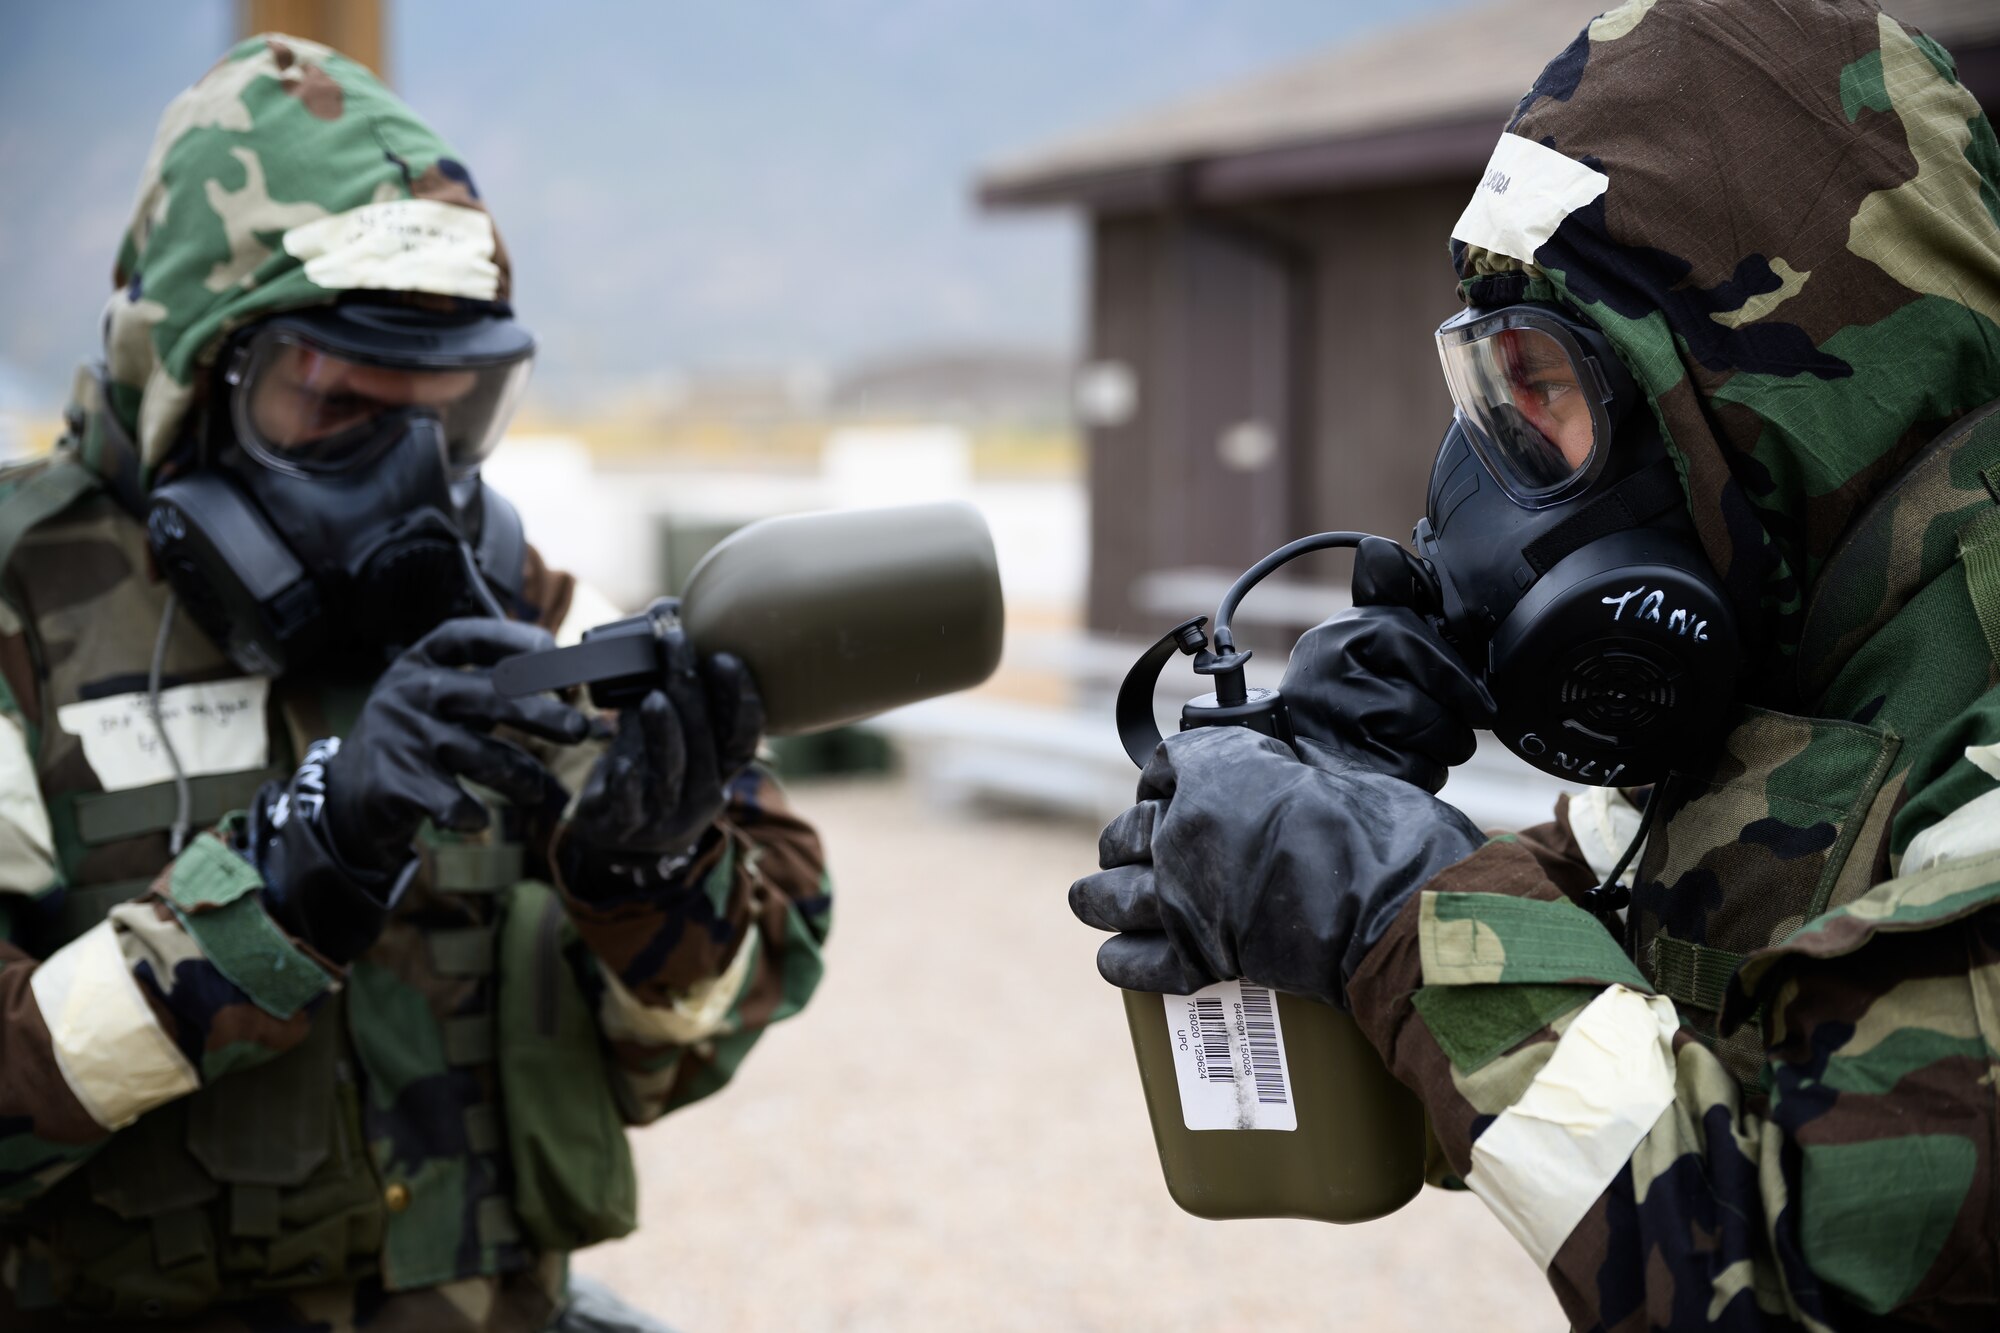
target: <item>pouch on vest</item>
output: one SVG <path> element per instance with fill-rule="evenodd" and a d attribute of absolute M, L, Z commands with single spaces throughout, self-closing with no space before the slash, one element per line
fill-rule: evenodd
<path fill-rule="evenodd" d="M 357 1090 L 343 1054 L 343 1015 L 336 995 L 316 1016 L 306 1041 L 290 1051 L 158 1108 L 118 1135 L 84 1167 L 45 1196 L 54 1294 L 66 1311 L 124 1323 L 187 1316 L 213 1304 L 243 1301 L 265 1291 L 357 1279 L 374 1271 L 385 1225 L 380 1194 L 363 1141 Z"/>
<path fill-rule="evenodd" d="M 1726 1038 L 1718 1033 L 1716 1019 L 1730 978 L 1745 955 L 1775 942 L 1869 888 L 1869 859 L 1849 856 L 1857 844 L 1872 846 L 1886 824 L 1896 788 L 1884 791 L 1900 740 L 1884 728 L 1739 706 L 1713 771 L 1703 774 L 1675 773 L 1654 793 L 1666 816 L 1648 841 L 1641 859 L 1628 922 L 1632 952 L 1648 981 L 1674 1000 L 1684 1017 L 1736 1078 L 1747 1095 L 1758 1096 L 1765 1055 L 1760 1024 L 1748 1024 Z"/>
<path fill-rule="evenodd" d="M 1885 851 L 1893 817 L 1901 805 L 1910 747 L 1930 739 L 1831 717 L 1809 717 L 1741 707 L 1713 768 L 1702 774 L 1675 773 L 1654 795 L 1665 817 L 1646 844 L 1630 908 L 1628 944 L 1644 973 L 1723 1061 L 1756 1107 L 1765 1058 L 1762 1022 L 1745 1023 L 1726 1036 L 1719 1033 L 1719 1009 L 1744 956 L 1781 942 L 1805 924 L 1864 895 L 1890 872 Z M 1864 702 L 1896 680 L 1895 674 L 1845 677 L 1871 645 L 1959 563 L 1979 631 L 1995 660 L 2000 660 L 2000 401 L 1971 412 L 1944 431 L 1853 519 L 1826 559 L 1808 595 L 1798 651 L 1798 695 L 1815 712 L 1878 717 Z M 1944 716 L 1971 701 L 1929 700 Z"/>
<path fill-rule="evenodd" d="M 522 881 L 506 892 L 500 927 L 497 994 L 498 1066 L 504 1102 L 508 1149 L 514 1174 L 514 1205 L 524 1232 L 542 1249 L 567 1251 L 628 1234 L 637 1224 L 636 1177 L 623 1122 L 617 1110 L 592 1009 L 570 962 L 581 942 L 554 890 L 538 881 Z"/>

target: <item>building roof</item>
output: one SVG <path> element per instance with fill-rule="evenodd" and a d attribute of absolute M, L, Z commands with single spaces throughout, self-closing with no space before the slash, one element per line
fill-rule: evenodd
<path fill-rule="evenodd" d="M 1498 127 L 1546 62 L 1607 6 L 1609 0 L 1493 0 L 1393 28 L 1217 89 L 1093 127 L 993 165 L 978 178 L 981 201 L 997 205 L 1076 201 L 1109 206 L 1152 203 L 1172 189 L 1187 190 L 1190 171 L 1202 174 L 1198 194 L 1215 200 L 1269 193 L 1295 178 L 1352 185 L 1383 184 L 1470 169 L 1484 161 Z M 2000 5 L 1993 0 L 1886 0 L 1885 9 L 1951 46 L 2000 42 Z"/>

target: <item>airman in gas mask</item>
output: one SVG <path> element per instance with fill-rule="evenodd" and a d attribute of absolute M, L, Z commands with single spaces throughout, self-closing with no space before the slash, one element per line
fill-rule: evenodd
<path fill-rule="evenodd" d="M 52 456 L 0 472 L 0 1064 L 0 1325 L 124 1327 L 164 1319 L 181 1328 L 546 1328 L 566 1317 L 566 1254 L 635 1225 L 634 1176 L 623 1133 L 725 1084 L 767 1023 L 799 1009 L 816 985 L 829 906 L 818 841 L 754 763 L 763 710 L 742 664 L 670 641 L 664 685 L 613 719 L 547 694 L 506 700 L 490 686 L 493 666 L 614 617 L 602 598 L 544 564 L 480 469 L 518 402 L 535 346 L 511 309 L 509 260 L 469 172 L 437 134 L 363 68 L 312 42 L 274 36 L 245 41 L 169 108 L 118 260 L 103 363 L 81 376 L 67 436 Z M 600 1300 L 589 1327 L 621 1327 Z"/>
<path fill-rule="evenodd" d="M 1358 590 L 1363 605 L 1307 636 L 1285 683 L 1299 745 L 1224 726 L 1167 738 L 1070 901 L 1085 922 L 1111 931 L 1099 968 L 1118 985 L 1176 993 L 1237 976 L 1347 1007 L 1395 1074 L 1421 1096 L 1451 1181 L 1477 1192 L 1547 1273 L 1575 1327 L 1979 1327 L 1993 1322 L 2000 1280 L 1993 1258 L 2000 968 L 2000 285 L 2000 143 L 1942 47 L 1862 0 L 1634 0 L 1597 18 L 1524 97 L 1453 237 L 1463 312 L 1437 334 L 1455 409 L 1416 539 L 1425 575 Z M 1587 786 L 1538 829 L 1488 838 L 1434 794 L 1481 726 L 1536 765 Z"/>

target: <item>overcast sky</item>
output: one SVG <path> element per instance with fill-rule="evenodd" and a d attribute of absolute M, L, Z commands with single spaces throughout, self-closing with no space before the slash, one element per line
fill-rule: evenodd
<path fill-rule="evenodd" d="M 665 371 L 717 366 L 832 368 L 926 346 L 1072 349 L 1079 334 L 1079 250 L 1074 219 L 1062 214 L 982 216 L 969 201 L 969 180 L 980 165 L 1096 122 L 1300 56 L 1376 26 L 1459 4 L 1456 0 L 837 0 L 623 3 L 610 0 L 391 0 L 390 71 L 400 91 L 462 151 L 515 256 L 518 312 L 542 339 L 541 381 L 572 389 Z M 232 41 L 235 7 L 226 0 L 0 0 L 0 354 L 35 392 L 60 398 L 73 363 L 93 345 L 112 258 L 159 109 Z"/>

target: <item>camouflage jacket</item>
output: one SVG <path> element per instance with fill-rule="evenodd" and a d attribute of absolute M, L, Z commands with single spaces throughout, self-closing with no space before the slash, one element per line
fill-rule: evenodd
<path fill-rule="evenodd" d="M 373 949 L 343 973 L 300 949 L 262 910 L 256 874 L 212 833 L 169 857 L 173 796 L 143 694 L 166 599 L 137 520 L 146 486 L 197 424 L 218 351 L 232 329 L 369 290 L 428 305 L 507 311 L 511 262 L 470 170 L 440 135 L 366 69 L 319 44 L 270 34 L 239 43 L 166 109 L 141 176 L 104 316 L 104 375 L 82 379 L 73 424 L 81 468 L 38 463 L 0 474 L 0 567 L 0 1272 L 0 1328 L 60 1323 L 63 1307 L 104 1327 L 190 1315 L 200 1329 L 537 1329 L 549 1322 L 569 1248 L 629 1226 L 630 1165 L 618 1123 L 647 1121 L 724 1084 L 764 1026 L 801 1006 L 817 981 L 829 906 L 818 843 L 762 772 L 746 773 L 676 893 L 634 897 L 600 884 L 537 888 L 554 832 L 502 811 L 494 838 L 425 838 L 422 873 Z M 197 824 L 214 822 L 352 716 L 369 681 L 244 679 L 185 617 L 166 641 L 160 719 L 189 773 Z M 569 636 L 610 614 L 529 556 L 524 613 Z M 592 1078 L 523 1078 L 524 1059 L 557 1053 L 583 1060 Z M 572 790 L 593 755 L 578 747 L 548 756 Z M 518 1144 L 531 1102 L 545 1115 L 538 1147 Z M 503 966 L 522 937 L 536 965 Z M 15 500 L 40 486 L 32 525 Z M 524 974 L 534 1003 L 509 1007 Z"/>
<path fill-rule="evenodd" d="M 121 1320 L 180 1313 L 219 1300 L 192 1328 L 535 1329 L 547 1324 L 563 1284 L 563 1255 L 540 1252 L 511 1219 L 517 1179 L 506 1149 L 509 1107 L 493 1068 L 496 891 L 523 877 L 554 877 L 544 855 L 553 833 L 503 811 L 493 834 L 465 842 L 427 834 L 421 872 L 374 948 L 345 971 L 327 965 L 281 933 L 259 906 L 255 872 L 210 832 L 170 859 L 165 831 L 174 804 L 143 704 L 147 670 L 167 591 L 148 566 L 143 526 L 100 489 L 20 537 L 0 592 L 0 1061 L 0 1328 L 57 1325 L 59 1304 Z M 728 808 L 673 892 L 642 897 L 589 885 L 559 886 L 581 947 L 556 955 L 595 1014 L 611 1098 L 625 1121 L 638 1125 L 721 1087 L 767 1024 L 798 1010 L 816 984 L 830 907 L 817 839 L 760 770 L 732 784 Z M 168 640 L 160 714 L 192 779 L 197 820 L 211 823 L 356 707 L 368 681 L 246 680 L 185 617 Z M 531 554 L 523 593 L 540 622 L 571 638 L 607 610 Z M 184 1279 L 126 1309 L 113 1294 L 124 1270 L 141 1266 Z M 318 1089 L 267 1078 L 316 1044 L 329 1052 Z M 549 757 L 573 789 L 596 754 L 585 745 Z M 5 490 L 52 471 L 41 461 L 0 475 Z M 345 1173 L 326 1166 L 329 1133 Z"/>
<path fill-rule="evenodd" d="M 1489 1205 L 1546 1272 L 1576 1328 L 1982 1328 L 2000 1320 L 2000 746 L 2000 420 L 1974 411 L 2000 396 L 2000 147 L 1941 47 L 1859 0 L 1635 0 L 1596 19 L 1524 97 L 1453 247 L 1469 299 L 1564 301 L 1600 326 L 1643 386 L 1675 456 L 1705 548 L 1757 640 L 1742 706 L 1712 767 L 1664 782 L 1620 940 L 1566 899 L 1609 871 L 1638 817 L 1609 793 L 1569 801 L 1555 824 L 1495 840 L 1415 894 L 1349 986 L 1357 1017 L 1399 1077 L 1421 1092 L 1451 1173 Z"/>

